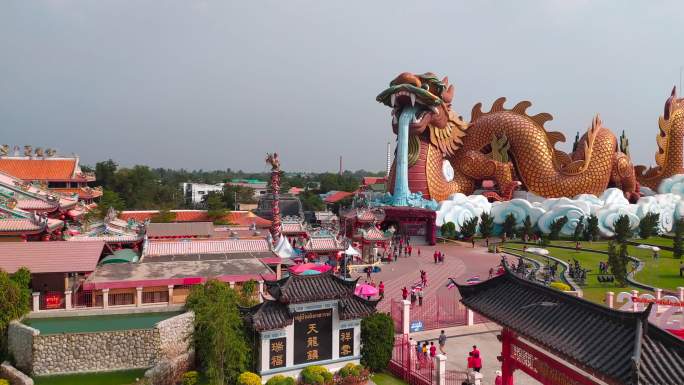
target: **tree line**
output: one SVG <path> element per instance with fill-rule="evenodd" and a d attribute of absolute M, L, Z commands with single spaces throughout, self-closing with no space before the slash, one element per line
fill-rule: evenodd
<path fill-rule="evenodd" d="M 232 179 L 255 179 L 270 181 L 270 172 L 250 173 L 239 170 L 194 170 L 159 168 L 153 168 L 143 165 L 137 165 L 130 167 L 122 167 L 114 161 L 110 159 L 96 163 L 95 167 L 81 166 L 86 171 L 95 171 L 96 177 L 95 186 L 100 186 L 104 189 L 96 215 L 103 217 L 109 208 L 136 210 L 152 209 L 165 210 L 191 208 L 185 201 L 181 185 L 186 182 L 213 184 L 225 183 Z M 281 178 L 281 191 L 286 192 L 292 187 L 306 189 L 300 196 L 305 210 L 321 210 L 324 206 L 317 194 L 334 190 L 351 192 L 358 188 L 364 176 L 383 176 L 384 172 L 371 172 L 363 170 L 345 171 L 340 175 L 336 173 L 302 173 L 284 172 Z M 232 186 L 226 186 L 220 199 L 227 210 L 235 207 L 235 199 L 242 203 L 253 203 L 253 192 L 248 188 Z"/>

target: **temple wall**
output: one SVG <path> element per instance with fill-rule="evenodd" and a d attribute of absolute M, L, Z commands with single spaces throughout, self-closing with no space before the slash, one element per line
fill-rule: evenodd
<path fill-rule="evenodd" d="M 65 333 L 41 335 L 39 331 L 17 322 L 12 323 L 9 330 L 9 350 L 14 357 L 18 368 L 32 375 L 45 375 L 134 369 L 155 367 L 162 362 L 166 365 L 157 371 L 178 373 L 179 368 L 186 367 L 192 363 L 189 357 L 175 360 L 188 352 L 191 341 L 188 337 L 192 332 L 194 313 L 184 313 L 157 323 L 154 327 L 147 329 L 138 329 L 80 333 Z"/>

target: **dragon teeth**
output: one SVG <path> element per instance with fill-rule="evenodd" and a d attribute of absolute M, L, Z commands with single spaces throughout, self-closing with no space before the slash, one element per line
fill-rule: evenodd
<path fill-rule="evenodd" d="M 415 94 L 411 93 L 410 95 L 411 101 L 411 105 L 414 106 L 415 106 L 416 96 Z"/>
<path fill-rule="evenodd" d="M 393 107 L 395 106 L 396 94 L 392 94 L 391 97 L 391 106 Z"/>

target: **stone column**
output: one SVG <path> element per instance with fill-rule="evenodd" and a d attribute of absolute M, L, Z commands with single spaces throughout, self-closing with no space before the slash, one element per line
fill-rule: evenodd
<path fill-rule="evenodd" d="M 680 302 L 684 302 L 684 287 L 678 287 L 678 297 L 680 301 Z"/>
<path fill-rule="evenodd" d="M 142 299 L 143 287 L 136 287 L 136 303 L 135 301 L 136 307 L 138 307 L 142 306 Z"/>
<path fill-rule="evenodd" d="M 605 302 L 608 307 L 612 309 L 614 306 L 614 296 L 615 296 L 614 292 L 610 291 L 606 292 Z"/>
<path fill-rule="evenodd" d="M 170 305 L 173 303 L 173 295 L 174 285 L 167 285 L 168 291 L 168 299 L 167 304 Z"/>
<path fill-rule="evenodd" d="M 447 357 L 446 356 L 442 354 L 438 354 L 435 358 L 435 362 L 437 375 L 437 385 L 446 385 L 446 361 Z"/>
<path fill-rule="evenodd" d="M 407 300 L 403 300 L 402 325 L 402 334 L 409 334 L 410 332 L 410 307 L 411 303 Z"/>
<path fill-rule="evenodd" d="M 662 299 L 662 289 L 658 288 L 655 289 L 655 294 L 656 300 L 654 306 L 656 314 L 657 316 L 659 309 L 659 305 L 658 301 Z"/>
<path fill-rule="evenodd" d="M 33 292 L 32 295 L 32 308 L 34 312 L 36 312 L 40 311 L 40 292 Z"/>
<path fill-rule="evenodd" d="M 263 302 L 263 296 L 262 296 L 264 288 L 264 282 L 265 281 L 261 280 L 259 281 L 258 282 L 258 287 L 259 301 L 260 303 Z"/>
<path fill-rule="evenodd" d="M 638 310 L 638 303 L 634 301 L 632 301 L 632 310 L 633 312 L 637 312 Z M 638 290 L 633 290 L 631 291 L 632 297 L 633 299 L 638 297 Z"/>
<path fill-rule="evenodd" d="M 72 292 L 71 290 L 67 290 L 64 292 L 65 304 L 65 310 L 71 310 L 72 308 Z"/>
<path fill-rule="evenodd" d="M 103 290 L 102 288 L 103 302 L 103 308 L 107 309 L 109 306 L 109 297 L 108 299 L 109 292 L 109 288 L 104 288 Z"/>
<path fill-rule="evenodd" d="M 466 308 L 467 326 L 474 326 L 474 313 L 470 308 Z"/>

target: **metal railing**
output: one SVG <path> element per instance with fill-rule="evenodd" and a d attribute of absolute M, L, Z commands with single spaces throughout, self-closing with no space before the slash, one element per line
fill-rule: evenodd
<path fill-rule="evenodd" d="M 148 292 L 142 292 L 142 303 L 144 304 L 163 303 L 167 303 L 169 300 L 168 291 L 152 291 Z"/>

